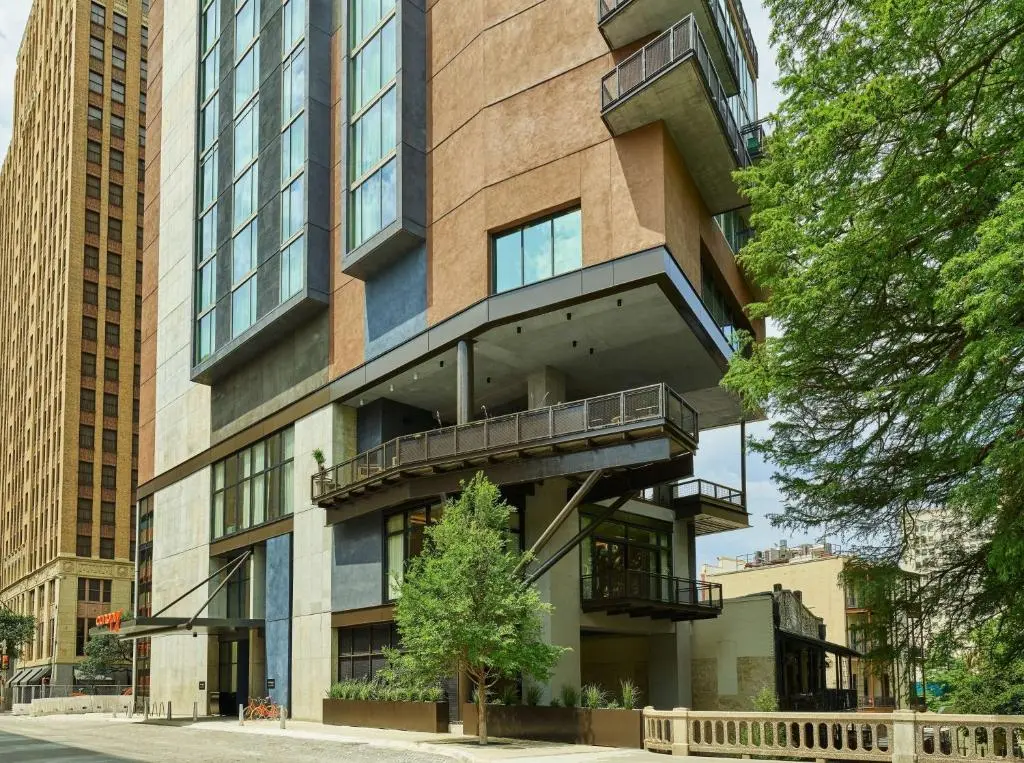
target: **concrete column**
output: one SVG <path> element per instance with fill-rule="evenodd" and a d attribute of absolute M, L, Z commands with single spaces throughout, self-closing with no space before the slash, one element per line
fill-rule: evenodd
<path fill-rule="evenodd" d="M 474 413 L 473 386 L 474 381 L 473 362 L 473 350 L 471 341 L 464 339 L 459 341 L 457 348 L 457 424 L 463 424 L 472 420 Z"/>
<path fill-rule="evenodd" d="M 690 622 L 676 622 L 675 646 L 677 693 L 676 704 L 685 707 L 692 707 L 692 630 Z M 673 574 L 677 577 L 686 577 L 695 580 L 696 574 L 695 532 L 692 520 L 681 520 L 674 523 L 673 534 Z"/>
<path fill-rule="evenodd" d="M 688 711 L 686 707 L 678 707 L 673 709 L 675 714 L 671 719 L 672 729 L 672 755 L 689 756 L 689 738 Z"/>
<path fill-rule="evenodd" d="M 249 610 L 253 619 L 264 619 L 266 611 L 266 546 L 259 545 L 254 547 L 249 563 L 250 567 L 250 575 Z"/>
<path fill-rule="evenodd" d="M 541 599 L 553 605 L 554 610 L 543 617 L 543 634 L 546 642 L 570 648 L 559 660 L 544 691 L 543 702 L 549 702 L 552 697 L 559 697 L 562 686 L 571 686 L 579 690 L 581 683 L 580 656 L 580 624 L 579 551 L 577 546 L 555 565 L 537 584 Z M 525 517 L 526 546 L 535 541 L 565 504 L 568 481 L 561 479 L 549 479 L 536 486 L 535 494 L 527 498 Z M 547 543 L 547 551 L 541 551 L 542 557 L 552 549 L 559 548 L 579 531 L 578 511 L 574 511 Z"/>
<path fill-rule="evenodd" d="M 530 410 L 560 403 L 566 401 L 566 382 L 565 375 L 557 369 L 549 366 L 545 367 L 529 374 L 527 378 L 528 390 L 528 406 Z"/>

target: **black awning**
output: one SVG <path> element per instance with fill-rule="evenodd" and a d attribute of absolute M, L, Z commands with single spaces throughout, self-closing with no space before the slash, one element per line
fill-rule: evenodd
<path fill-rule="evenodd" d="M 785 638 L 800 642 L 812 646 L 819 648 L 826 652 L 832 653 L 838 656 L 856 658 L 862 657 L 861 653 L 846 646 L 780 629 L 779 633 Z"/>
<path fill-rule="evenodd" d="M 122 639 L 151 637 L 163 635 L 184 634 L 213 634 L 220 635 L 234 633 L 245 630 L 262 628 L 266 625 L 264 619 L 233 618 L 202 618 L 170 617 L 163 617 L 138 618 L 123 621 L 117 634 Z M 109 632 L 105 629 L 100 629 L 96 632 Z M 191 627 L 185 628 L 191 622 Z"/>
<path fill-rule="evenodd" d="M 10 686 L 20 685 L 22 679 L 30 670 L 26 668 L 18 668 L 13 674 L 7 684 Z"/>

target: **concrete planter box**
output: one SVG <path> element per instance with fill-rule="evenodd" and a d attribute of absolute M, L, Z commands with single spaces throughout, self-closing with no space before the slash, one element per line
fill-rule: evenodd
<path fill-rule="evenodd" d="M 569 708 L 559 707 L 487 705 L 488 736 L 626 748 L 643 748 L 643 729 L 642 710 Z M 463 714 L 465 735 L 475 736 L 479 732 L 476 704 L 465 704 Z"/>
<path fill-rule="evenodd" d="M 328 699 L 323 699 L 323 724 L 334 725 L 377 728 L 438 733 L 448 732 L 449 711 L 447 702 L 403 702 Z"/>

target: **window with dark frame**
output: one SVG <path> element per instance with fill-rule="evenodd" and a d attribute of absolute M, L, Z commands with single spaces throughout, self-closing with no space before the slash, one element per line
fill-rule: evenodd
<path fill-rule="evenodd" d="M 80 424 L 79 447 L 83 449 L 92 450 L 94 447 L 94 427 L 90 425 Z"/>
<path fill-rule="evenodd" d="M 126 54 L 125 50 L 117 46 L 112 46 L 112 66 L 117 69 L 124 70 L 126 69 Z"/>
<path fill-rule="evenodd" d="M 107 260 L 107 276 L 120 279 L 121 275 L 121 256 L 113 253 L 108 253 Z"/>
<path fill-rule="evenodd" d="M 96 376 L 96 355 L 92 353 L 83 352 L 81 358 L 81 376 L 93 378 Z"/>
<path fill-rule="evenodd" d="M 124 138 L 125 132 L 125 123 L 124 118 L 117 115 L 112 114 L 110 118 L 110 133 L 112 137 Z"/>
<path fill-rule="evenodd" d="M 99 558 L 104 559 L 114 559 L 114 539 L 108 538 L 101 538 L 100 541 Z"/>
<path fill-rule="evenodd" d="M 104 61 L 104 41 L 94 36 L 90 36 L 90 57 L 100 62 Z"/>
<path fill-rule="evenodd" d="M 122 240 L 122 220 L 111 216 L 108 220 L 108 241 L 121 242 Z"/>
<path fill-rule="evenodd" d="M 107 489 L 116 489 L 116 466 L 112 465 L 103 465 L 101 471 L 101 487 Z"/>
<path fill-rule="evenodd" d="M 581 211 L 579 207 L 531 222 L 513 229 L 499 232 L 492 236 L 492 289 L 495 294 L 580 269 L 582 265 L 582 220 Z"/>
<path fill-rule="evenodd" d="M 99 235 L 101 229 L 99 212 L 92 210 L 86 210 L 85 217 L 85 225 L 86 233 L 89 234 Z"/>
<path fill-rule="evenodd" d="M 114 502 L 103 501 L 101 504 L 101 526 L 113 527 L 116 523 L 116 506 Z"/>
<path fill-rule="evenodd" d="M 124 15 L 114 12 L 113 17 L 113 29 L 114 33 L 123 36 L 127 37 L 127 19 Z"/>
<path fill-rule="evenodd" d="M 79 462 L 78 475 L 78 482 L 80 486 L 89 487 L 93 485 L 93 462 L 89 461 L 81 460 Z"/>
<path fill-rule="evenodd" d="M 291 514 L 293 509 L 294 455 L 294 429 L 289 427 L 214 464 L 213 468 L 211 537 L 215 539 L 272 521 Z"/>
<path fill-rule="evenodd" d="M 103 415 L 107 417 L 116 417 L 118 414 L 118 395 L 114 393 L 104 393 L 103 402 Z"/>
<path fill-rule="evenodd" d="M 76 656 L 85 656 L 85 647 L 89 640 L 89 631 L 96 626 L 96 618 L 78 617 L 76 627 Z M 79 556 L 89 556 L 89 554 L 79 554 Z"/>
<path fill-rule="evenodd" d="M 82 412 L 93 413 L 95 412 L 95 391 L 91 389 L 83 388 L 80 391 L 80 409 Z"/>
<path fill-rule="evenodd" d="M 76 556 L 88 558 L 92 556 L 92 539 L 90 535 L 76 535 Z"/>
<path fill-rule="evenodd" d="M 107 322 L 105 329 L 105 342 L 108 346 L 119 347 L 120 345 L 120 329 L 119 324 L 115 323 Z"/>
<path fill-rule="evenodd" d="M 102 73 L 91 71 L 90 70 L 88 80 L 88 88 L 90 92 L 102 95 L 104 91 L 104 78 Z"/>
<path fill-rule="evenodd" d="M 102 129 L 103 117 L 103 110 L 101 107 L 90 105 L 88 108 L 88 125 L 93 128 Z"/>
<path fill-rule="evenodd" d="M 342 628 L 338 628 L 338 680 L 361 679 L 369 679 L 376 675 L 386 664 L 384 649 L 397 649 L 401 645 L 397 628 L 392 621 L 361 626 Z"/>
<path fill-rule="evenodd" d="M 92 499 L 89 498 L 79 497 L 78 502 L 76 519 L 79 524 L 88 524 L 92 522 Z"/>
<path fill-rule="evenodd" d="M 89 245 L 85 245 L 84 250 L 84 267 L 88 269 L 97 270 L 99 269 L 99 251 L 96 247 Z"/>
<path fill-rule="evenodd" d="M 91 281 L 83 281 L 83 304 L 90 305 L 98 305 L 98 284 Z"/>
<path fill-rule="evenodd" d="M 102 448 L 104 453 L 117 454 L 117 430 L 105 429 L 104 428 L 102 438 Z"/>
<path fill-rule="evenodd" d="M 126 89 L 124 83 L 112 79 L 111 86 L 111 100 L 115 103 L 124 104 L 126 97 Z"/>
<path fill-rule="evenodd" d="M 86 194 L 87 198 L 99 199 L 101 196 L 101 181 L 99 177 L 92 175 L 87 175 L 86 180 Z"/>
<path fill-rule="evenodd" d="M 106 358 L 104 361 L 104 377 L 106 381 L 117 381 L 119 377 L 119 360 L 115 358 Z"/>
<path fill-rule="evenodd" d="M 108 311 L 120 312 L 121 306 L 121 294 L 120 289 L 108 286 L 106 292 L 106 307 Z"/>
<path fill-rule="evenodd" d="M 101 164 L 102 160 L 102 144 L 91 139 L 87 141 L 87 161 L 94 164 Z"/>
<path fill-rule="evenodd" d="M 123 172 L 124 168 L 124 156 L 123 152 L 117 149 L 111 149 L 109 154 L 110 158 L 109 164 L 111 172 Z"/>
<path fill-rule="evenodd" d="M 83 340 L 92 341 L 97 341 L 97 321 L 95 318 L 88 316 L 83 316 L 82 329 L 82 336 Z"/>
<path fill-rule="evenodd" d="M 91 5 L 91 11 L 90 15 L 91 23 L 97 24 L 102 26 L 105 25 L 105 6 L 94 1 Z"/>

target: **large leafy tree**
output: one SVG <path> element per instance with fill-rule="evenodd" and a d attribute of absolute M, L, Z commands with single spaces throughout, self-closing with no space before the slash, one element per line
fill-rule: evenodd
<path fill-rule="evenodd" d="M 766 295 L 750 312 L 776 321 L 780 334 L 733 363 L 726 383 L 775 418 L 771 438 L 757 445 L 778 465 L 786 506 L 778 521 L 791 529 L 856 538 L 864 558 L 892 565 L 902 556 L 919 507 L 949 507 L 959 543 L 951 544 L 942 567 L 919 593 L 926 613 L 942 612 L 941 624 L 961 632 L 994 613 L 1002 614 L 1003 636 L 1024 642 L 1024 140 L 1024 1 L 1011 0 L 766 0 L 774 25 L 783 97 L 765 161 L 740 175 L 752 203 L 758 237 L 742 251 L 742 264 Z"/>
<path fill-rule="evenodd" d="M 544 681 L 565 649 L 545 643 L 542 636 L 542 617 L 551 607 L 541 601 L 535 586 L 525 584 L 520 571 L 524 558 L 508 528 L 512 509 L 504 502 L 497 488 L 479 473 L 462 488 L 458 500 L 446 502 L 441 522 L 427 528 L 423 553 L 409 562 L 394 612 L 405 654 L 405 665 L 429 682 L 465 673 L 475 685 L 480 743 L 487 744 L 486 700 L 489 688 L 500 679 L 527 675 Z"/>
<path fill-rule="evenodd" d="M 962 649 L 943 638 L 939 640 L 928 664 L 927 678 L 929 685 L 940 687 L 941 692 L 928 697 L 929 708 L 954 713 L 1016 715 L 1024 713 L 1024 657 L 1016 650 L 1008 648 L 1000 632 L 1000 625 L 995 619 L 976 629 L 971 635 L 969 648 Z"/>
<path fill-rule="evenodd" d="M 0 656 L 5 656 L 13 660 L 19 657 L 23 648 L 32 640 L 35 634 L 35 617 L 17 614 L 0 604 Z"/>
<path fill-rule="evenodd" d="M 79 663 L 78 668 L 85 677 L 90 678 L 109 677 L 115 670 L 131 668 L 132 659 L 130 642 L 122 641 L 115 633 L 100 633 L 90 638 L 86 643 L 84 649 L 85 658 Z"/>

